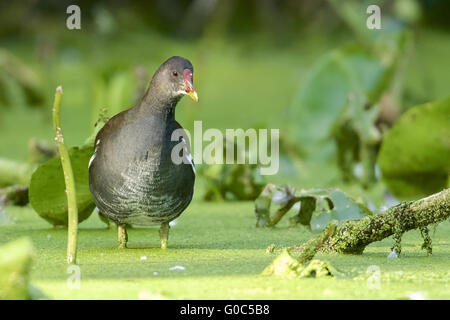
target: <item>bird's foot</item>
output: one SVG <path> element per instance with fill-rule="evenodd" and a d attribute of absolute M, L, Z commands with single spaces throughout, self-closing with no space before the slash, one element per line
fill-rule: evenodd
<path fill-rule="evenodd" d="M 162 223 L 159 232 L 161 245 L 161 249 L 166 249 L 167 247 L 168 242 L 169 228 L 170 230 L 169 222 L 165 222 L 167 223 Z"/>
<path fill-rule="evenodd" d="M 127 227 L 118 225 L 118 240 L 119 244 L 118 248 L 121 249 L 127 248 L 127 245 L 128 237 L 126 228 Z"/>

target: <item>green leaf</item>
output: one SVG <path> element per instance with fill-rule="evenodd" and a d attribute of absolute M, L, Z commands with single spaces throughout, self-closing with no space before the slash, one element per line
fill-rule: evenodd
<path fill-rule="evenodd" d="M 442 100 L 417 106 L 410 109 L 400 117 L 397 122 L 384 138 L 378 158 L 378 162 L 384 180 L 389 188 L 395 195 L 403 200 L 408 200 L 426 196 L 439 191 L 446 187 L 450 170 L 450 97 Z"/>
<path fill-rule="evenodd" d="M 292 136 L 299 146 L 308 153 L 312 153 L 316 150 L 317 144 L 327 138 L 345 106 L 347 101 L 348 93 L 351 89 L 350 84 L 349 73 L 341 63 L 339 54 L 335 53 L 322 58 L 319 62 L 312 70 L 295 100 L 290 112 L 292 121 Z"/>
<path fill-rule="evenodd" d="M 343 192 L 337 189 L 317 189 L 319 190 L 303 191 L 297 196 L 315 199 L 315 206 L 310 208 L 314 211 L 309 222 L 308 220 L 308 225 L 310 226 L 312 231 L 323 231 L 327 224 L 333 220 L 338 220 L 338 226 L 349 220 L 355 220 L 360 219 L 371 213 L 365 206 L 356 202 Z"/>
<path fill-rule="evenodd" d="M 322 148 L 320 144 L 331 137 L 334 129 L 340 127 L 346 121 L 350 120 L 362 138 L 376 139 L 377 134 L 373 130 L 377 111 L 365 110 L 366 103 L 374 104 L 380 99 L 381 95 L 390 85 L 392 78 L 393 63 L 384 63 L 380 57 L 370 51 L 358 46 L 349 46 L 333 52 L 323 57 L 312 70 L 303 85 L 290 110 L 290 118 L 294 121 L 291 125 L 291 135 L 298 146 L 309 154 L 313 154 Z"/>
<path fill-rule="evenodd" d="M 356 220 L 372 214 L 370 210 L 362 204 L 352 199 L 345 193 L 337 189 L 317 189 L 303 190 L 295 192 L 293 188 L 288 186 L 278 187 L 272 184 L 268 184 L 260 195 L 255 201 L 255 211 L 258 227 L 271 226 L 275 225 L 294 204 L 300 202 L 301 205 L 296 215 L 289 219 L 292 225 L 300 224 L 308 226 L 314 231 L 323 231 L 329 222 L 336 220 L 339 226 L 349 220 Z M 271 203 L 279 204 L 282 206 L 272 215 L 270 214 Z"/>
<path fill-rule="evenodd" d="M 389 69 L 390 64 L 382 62 L 381 58 L 374 54 L 357 46 L 352 46 L 342 49 L 342 58 L 341 63 L 345 65 L 351 77 L 353 90 L 357 89 L 364 93 L 368 101 L 374 103 L 380 98 L 381 94 L 389 84 Z"/>
<path fill-rule="evenodd" d="M 65 184 L 60 157 L 55 157 L 40 165 L 33 174 L 31 179 L 29 191 L 29 197 L 30 203 L 34 210 L 43 218 L 54 225 L 67 225 L 68 215 L 67 199 L 65 189 Z M 93 153 L 93 147 L 88 147 L 82 148 L 74 147 L 69 150 L 72 168 L 75 180 L 76 194 L 79 223 L 89 217 L 95 207 L 89 188 L 89 173 L 88 166 L 90 158 Z"/>

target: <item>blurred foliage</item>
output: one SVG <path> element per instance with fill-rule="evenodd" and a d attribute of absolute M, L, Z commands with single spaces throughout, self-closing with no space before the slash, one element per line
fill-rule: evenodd
<path fill-rule="evenodd" d="M 231 142 L 224 138 L 223 141 L 223 159 L 222 164 L 218 164 L 202 165 L 199 171 L 199 175 L 205 179 L 205 189 L 204 200 L 211 201 L 230 200 L 228 201 L 239 200 L 254 200 L 261 192 L 266 182 L 264 177 L 259 173 L 260 167 L 255 164 L 249 164 L 249 154 L 244 150 L 238 150 L 236 141 Z M 226 148 L 234 148 L 234 164 L 230 165 L 226 164 Z M 245 164 L 236 164 L 239 157 L 238 152 L 244 152 Z"/>
<path fill-rule="evenodd" d="M 65 27 L 66 9 L 70 1 L 28 1 L 0 3 L 0 45 L 35 74 L 42 97 L 50 96 L 57 85 L 68 87 L 67 108 L 62 120 L 66 131 L 67 145 L 82 145 L 101 109 L 106 108 L 108 117 L 137 103 L 145 90 L 152 74 L 163 60 L 174 54 L 189 57 L 195 66 L 195 84 L 201 102 L 193 108 L 183 99 L 177 109 L 177 119 L 186 129 L 192 129 L 193 119 L 200 119 L 210 128 L 236 128 L 261 123 L 264 128 L 279 128 L 282 136 L 279 175 L 266 177 L 269 182 L 301 185 L 307 188 L 336 187 L 381 205 L 384 186 L 380 183 L 373 185 L 376 176 L 375 161 L 381 139 L 400 114 L 412 106 L 447 96 L 449 67 L 444 60 L 449 49 L 448 1 L 440 0 L 312 1 L 162 0 L 146 1 L 79 1 L 82 29 L 70 31 Z M 42 113 L 38 109 L 5 108 L 0 111 L 0 155 L 9 159 L 23 159 L 30 136 L 51 141 L 50 111 L 44 100 L 40 102 Z M 200 168 L 198 186 L 206 186 L 210 199 L 255 198 L 261 189 L 257 169 L 250 166 L 222 167 Z M 382 30 L 369 30 L 365 27 L 369 3 L 381 5 Z M 15 92 L 13 106 L 29 105 L 31 101 L 16 80 L 8 80 Z M 372 192 L 374 188 L 378 191 L 375 201 Z M 361 186 L 372 186 L 366 190 L 360 190 Z M 298 82 L 302 88 L 296 93 Z M 239 182 L 238 175 L 245 177 Z"/>
<path fill-rule="evenodd" d="M 429 195 L 448 187 L 450 168 L 450 97 L 445 99 L 414 107 L 403 114 L 394 126 L 386 135 L 383 141 L 378 159 L 383 178 L 389 189 L 400 199 L 409 200 Z"/>
<path fill-rule="evenodd" d="M 28 202 L 28 187 L 24 186 L 16 185 L 0 189 L 0 207 L 8 205 L 11 205 L 24 206 L 29 203 Z M 0 224 L 2 223 L 0 220 Z"/>
<path fill-rule="evenodd" d="M 377 102 L 381 94 L 388 84 L 389 78 L 386 74 L 390 66 L 384 66 L 378 58 L 361 48 L 353 47 L 336 51 L 322 58 L 312 70 L 293 104 L 290 115 L 293 137 L 297 143 L 297 147 L 309 155 L 313 155 L 327 139 L 332 138 L 333 131 L 347 122 L 351 123 L 361 140 L 379 140 L 379 134 L 375 127 L 376 114 L 371 109 L 367 110 L 366 104 L 372 105 Z"/>
<path fill-rule="evenodd" d="M 332 30 L 338 21 L 328 3 L 340 4 L 342 13 L 353 18 L 356 22 L 356 3 L 362 3 L 366 7 L 370 4 L 380 4 L 387 13 L 396 15 L 406 23 L 424 22 L 443 28 L 450 27 L 446 14 L 450 7 L 448 1 L 442 0 L 352 1 L 348 0 L 342 1 L 307 1 L 283 0 L 279 1 L 263 0 L 175 0 L 123 1 L 119 0 L 107 1 L 80 0 L 76 2 L 86 13 L 82 20 L 93 25 L 101 33 L 106 35 L 118 30 L 118 19 L 129 25 L 150 27 L 168 35 L 193 38 L 209 32 L 245 35 L 258 33 L 270 36 L 278 41 L 290 39 L 299 31 L 313 21 Z M 1 16 L 0 29 L 3 33 L 23 33 L 36 31 L 35 25 L 51 18 L 60 18 L 60 14 L 72 3 L 68 0 L 59 1 L 55 0 L 37 1 L 28 0 L 17 2 L 1 2 L 0 7 Z M 17 15 L 22 15 L 23 19 L 16 19 Z M 22 23 L 25 19 L 29 23 Z"/>
<path fill-rule="evenodd" d="M 386 114 L 395 114 L 398 107 L 394 103 L 381 105 L 383 96 L 389 96 L 391 101 L 397 102 L 402 79 L 398 72 L 400 63 L 404 58 L 406 47 L 411 41 L 411 35 L 401 27 L 396 25 L 388 18 L 383 18 L 383 31 L 375 33 L 360 26 L 365 24 L 365 16 L 358 13 L 365 8 L 364 3 L 353 1 L 340 2 L 329 0 L 330 4 L 352 29 L 358 40 L 352 44 L 348 44 L 323 56 L 310 71 L 289 111 L 289 131 L 286 137 L 291 148 L 297 148 L 299 153 L 306 157 L 316 157 L 323 152 L 325 144 L 335 140 L 338 164 L 342 171 L 344 180 L 349 181 L 354 179 L 354 167 L 358 162 L 362 162 L 363 172 L 359 182 L 366 188 L 376 181 L 375 162 L 378 145 L 382 138 L 381 126 L 389 125 L 393 120 L 381 118 Z M 386 112 L 385 108 L 394 109 Z"/>
<path fill-rule="evenodd" d="M 29 163 L 36 164 L 42 163 L 58 155 L 58 151 L 56 146 L 52 142 L 52 144 L 44 140 L 39 140 L 34 138 L 30 138 L 28 146 L 28 152 L 27 159 Z"/>
<path fill-rule="evenodd" d="M 257 165 L 243 164 L 230 165 L 222 164 L 212 164 L 202 167 L 201 174 L 206 180 L 206 189 L 204 199 L 208 201 L 227 200 L 254 200 L 261 191 L 264 186 L 264 178 L 259 173 L 259 168 Z"/>
<path fill-rule="evenodd" d="M 5 106 L 41 105 L 44 100 L 38 78 L 34 71 L 8 51 L 4 49 L 0 48 L 0 107 Z"/>
<path fill-rule="evenodd" d="M 32 173 L 34 169 L 34 165 L 24 162 L 20 162 L 13 160 L 8 159 L 0 158 L 0 188 L 18 184 L 28 186 Z"/>
<path fill-rule="evenodd" d="M 48 142 L 31 138 L 28 144 L 28 148 L 27 161 L 18 161 L 0 158 L 0 188 L 16 185 L 28 186 L 32 173 L 37 165 L 44 162 L 57 155 L 58 153 L 55 146 L 50 145 Z"/>
<path fill-rule="evenodd" d="M 124 110 L 134 106 L 129 104 L 134 100 L 134 103 L 137 102 L 144 92 L 143 91 L 136 93 L 137 87 L 146 88 L 149 82 L 149 78 L 146 78 L 146 82 L 143 87 L 142 82 L 138 84 L 138 76 L 135 77 L 129 70 L 122 70 L 116 66 L 111 65 L 107 65 L 96 72 L 96 77 L 93 84 L 93 103 L 91 119 L 95 120 L 102 109 L 105 109 L 108 116 L 111 117 Z"/>
<path fill-rule="evenodd" d="M 101 108 L 98 115 L 97 120 L 94 124 L 94 128 L 92 132 L 85 140 L 81 147 L 81 148 L 88 147 L 93 147 L 95 142 L 95 139 L 98 133 L 103 127 L 109 119 L 108 113 L 108 109 L 104 108 Z"/>
<path fill-rule="evenodd" d="M 14 219 L 13 218 L 4 208 L 2 204 L 0 204 L 0 225 L 10 225 L 15 223 Z"/>

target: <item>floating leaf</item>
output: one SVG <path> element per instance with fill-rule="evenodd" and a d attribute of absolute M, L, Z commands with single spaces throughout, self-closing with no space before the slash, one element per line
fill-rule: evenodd
<path fill-rule="evenodd" d="M 340 225 L 346 221 L 360 219 L 371 213 L 365 206 L 356 202 L 349 197 L 342 191 L 330 189 L 331 190 L 324 190 L 323 194 L 319 198 L 325 199 L 328 204 L 330 209 L 328 210 L 316 207 L 311 218 L 310 225 L 312 230 L 317 231 L 323 230 L 328 223 L 333 220 L 337 220 Z"/>
<path fill-rule="evenodd" d="M 255 201 L 255 211 L 257 219 L 257 226 L 259 227 L 276 225 L 281 219 L 296 203 L 300 202 L 301 206 L 296 215 L 290 219 L 291 224 L 302 224 L 310 227 L 314 231 L 322 231 L 330 221 L 336 220 L 339 225 L 349 220 L 356 220 L 372 214 L 370 210 L 363 205 L 355 201 L 343 192 L 337 189 L 319 189 L 303 190 L 295 192 L 292 188 L 286 187 L 277 187 L 269 183 L 264 189 L 260 196 Z M 287 201 L 282 203 L 282 206 L 270 217 L 270 207 L 274 197 L 279 198 L 284 191 Z"/>
<path fill-rule="evenodd" d="M 298 214 L 291 219 L 292 223 L 298 222 L 302 224 L 310 226 L 313 231 L 321 231 L 325 228 L 327 224 L 333 220 L 337 220 L 339 225 L 349 220 L 355 220 L 360 219 L 371 213 L 365 206 L 356 202 L 343 192 L 337 189 L 319 189 L 315 190 L 309 190 L 303 191 L 295 196 L 309 200 L 308 210 L 300 210 L 299 214 Z M 310 220 L 301 219 L 302 215 L 311 216 Z M 302 206 L 304 200 L 301 200 Z"/>
<path fill-rule="evenodd" d="M 55 157 L 39 166 L 33 174 L 31 180 L 29 192 L 29 196 L 30 204 L 39 215 L 53 225 L 67 225 L 68 215 L 67 199 L 65 189 L 65 184 L 60 157 Z M 89 173 L 88 166 L 90 158 L 93 153 L 93 147 L 88 147 L 82 148 L 74 147 L 69 150 L 72 168 L 74 174 L 76 191 L 77 206 L 79 211 L 78 216 L 80 222 L 88 218 L 95 207 L 89 188 Z"/>
<path fill-rule="evenodd" d="M 392 129 L 385 135 L 378 158 L 378 161 L 384 180 L 389 188 L 397 197 L 406 200 L 429 195 L 441 190 L 447 186 L 450 169 L 450 97 L 439 101 L 417 106 L 412 108 L 402 115 Z"/>

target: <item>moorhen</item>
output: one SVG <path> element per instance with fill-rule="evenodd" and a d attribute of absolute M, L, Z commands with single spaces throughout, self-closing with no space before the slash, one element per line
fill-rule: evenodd
<path fill-rule="evenodd" d="M 168 241 L 169 223 L 181 214 L 191 202 L 195 178 L 195 169 L 190 152 L 189 140 L 179 123 L 175 119 L 175 107 L 183 95 L 188 95 L 197 102 L 198 97 L 193 85 L 193 67 L 190 61 L 182 57 L 175 56 L 170 58 L 161 65 L 153 76 L 147 91 L 138 105 L 122 112 L 111 118 L 98 133 L 94 141 L 95 150 L 89 165 L 89 183 L 93 199 L 101 215 L 115 222 L 118 226 L 119 248 L 125 248 L 128 241 L 126 225 L 148 225 L 161 224 L 160 231 L 161 248 L 165 249 Z M 181 143 L 185 152 L 183 161 L 172 161 L 171 155 L 173 147 Z M 179 141 L 171 141 L 172 133 L 177 129 L 181 129 L 183 134 Z"/>

